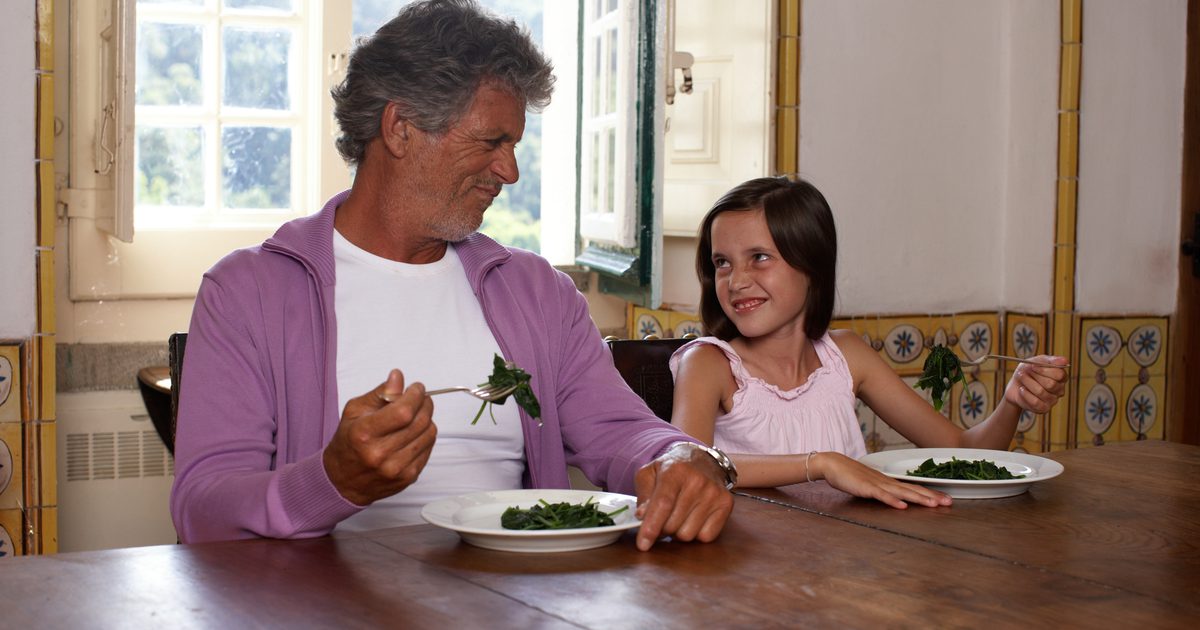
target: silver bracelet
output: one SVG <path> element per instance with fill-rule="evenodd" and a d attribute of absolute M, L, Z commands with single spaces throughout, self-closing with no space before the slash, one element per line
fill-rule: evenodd
<path fill-rule="evenodd" d="M 812 456 L 817 453 L 814 451 L 810 451 L 806 456 L 805 464 L 806 480 L 807 482 L 812 483 L 809 464 Z"/>

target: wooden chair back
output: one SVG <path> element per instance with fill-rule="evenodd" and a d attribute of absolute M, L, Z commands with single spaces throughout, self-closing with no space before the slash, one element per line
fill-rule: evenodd
<path fill-rule="evenodd" d="M 659 339 L 625 340 L 608 338 L 607 342 L 613 358 L 614 364 L 632 390 L 639 395 L 659 418 L 669 422 L 672 414 L 674 382 L 668 363 L 670 356 L 690 339 Z"/>

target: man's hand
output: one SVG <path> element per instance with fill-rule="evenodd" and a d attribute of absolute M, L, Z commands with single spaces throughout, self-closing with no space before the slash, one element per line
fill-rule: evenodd
<path fill-rule="evenodd" d="M 404 389 L 404 379 L 399 370 L 392 370 L 384 383 L 368 393 L 350 400 L 346 405 L 336 432 L 323 453 L 324 468 L 332 483 L 346 499 L 357 505 L 366 505 L 399 492 L 414 482 L 428 461 L 436 436 L 436 426 L 432 420 L 433 405 L 420 382 Z"/>
<path fill-rule="evenodd" d="M 660 536 L 669 536 L 682 541 L 710 542 L 716 539 L 733 508 L 733 496 L 725 487 L 725 475 L 711 456 L 691 443 L 682 442 L 672 446 L 666 453 L 640 469 L 635 478 L 638 502 L 637 516 L 643 520 L 635 543 L 641 551 L 648 550 Z"/>

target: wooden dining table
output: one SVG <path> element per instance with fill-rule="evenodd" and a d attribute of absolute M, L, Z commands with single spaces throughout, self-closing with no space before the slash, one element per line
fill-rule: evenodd
<path fill-rule="evenodd" d="M 991 627 L 1200 628 L 1200 447 L 1161 442 L 1140 442 L 1049 453 L 1066 468 L 1060 476 L 1032 484 L 1027 493 L 1003 499 L 959 500 L 951 507 L 895 509 L 846 495 L 821 482 L 775 489 L 737 491 L 734 511 L 718 541 L 708 544 L 661 541 L 649 552 L 639 552 L 630 533 L 607 547 L 563 553 L 514 553 L 473 547 L 448 530 L 425 524 L 302 540 L 256 540 L 119 549 L 0 560 L 0 626 L 17 628 L 268 627 L 554 628 Z"/>

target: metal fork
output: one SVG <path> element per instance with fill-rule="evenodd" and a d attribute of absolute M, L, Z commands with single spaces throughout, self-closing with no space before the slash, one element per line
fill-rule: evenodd
<path fill-rule="evenodd" d="M 490 402 L 494 402 L 503 398 L 509 395 L 517 389 L 516 385 L 506 386 L 488 385 L 474 388 L 463 386 L 459 386 L 427 391 L 425 395 L 432 396 L 452 392 L 464 392 L 478 399 Z"/>
<path fill-rule="evenodd" d="M 464 392 L 478 399 L 489 402 L 495 402 L 511 394 L 517 387 L 516 385 L 508 386 L 485 385 L 479 387 L 457 386 L 428 391 L 427 390 L 426 395 L 431 396 L 453 392 Z M 380 394 L 379 397 L 387 403 L 393 402 L 398 396 L 398 394 L 393 395 L 389 394 Z"/>
<path fill-rule="evenodd" d="M 964 367 L 971 367 L 978 366 L 990 359 L 995 359 L 1029 364 L 1044 367 L 1052 367 L 1065 369 L 1070 367 L 1070 364 L 1060 365 L 1003 355 L 988 354 L 970 361 L 960 358 L 960 365 Z"/>

